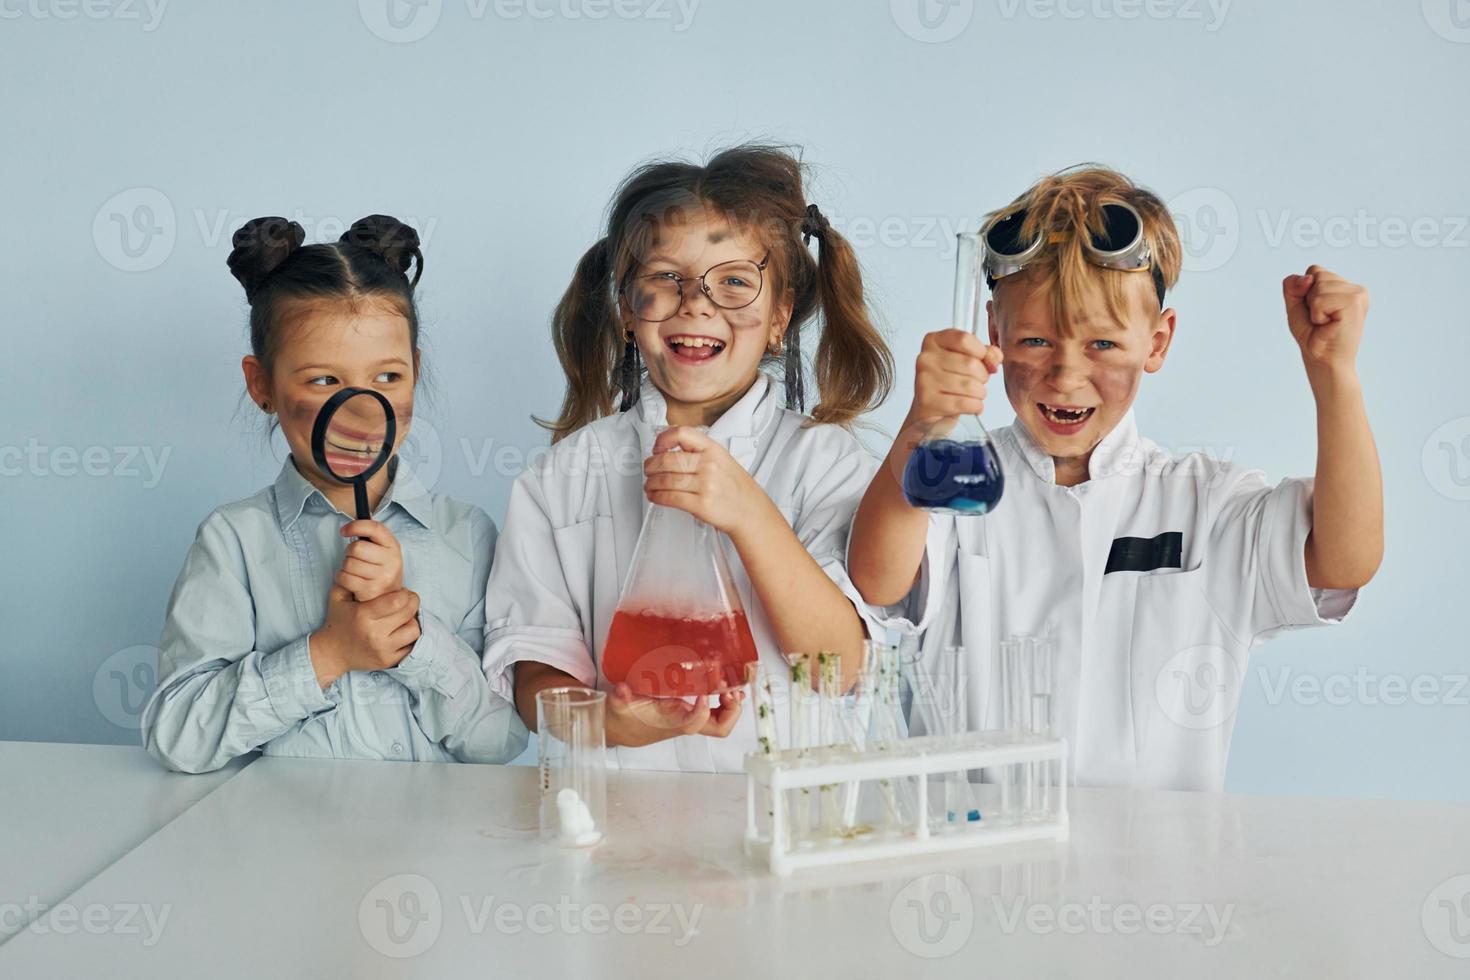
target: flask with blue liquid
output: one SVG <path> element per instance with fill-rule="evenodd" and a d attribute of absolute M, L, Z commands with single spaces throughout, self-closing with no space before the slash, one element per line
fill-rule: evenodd
<path fill-rule="evenodd" d="M 903 489 L 908 503 L 917 508 L 971 515 L 984 515 L 994 508 L 1003 494 L 1004 479 L 999 457 L 990 436 L 976 415 L 937 420 L 931 424 L 920 444 L 913 449 L 904 470 Z M 953 326 L 977 334 L 981 304 L 982 260 L 982 239 L 979 233 L 957 234 L 957 258 L 953 308 Z"/>

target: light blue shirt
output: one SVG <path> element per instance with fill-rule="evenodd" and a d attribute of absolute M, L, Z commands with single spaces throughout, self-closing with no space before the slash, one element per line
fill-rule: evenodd
<path fill-rule="evenodd" d="M 425 490 L 406 465 L 400 465 L 374 516 L 400 541 L 405 587 L 419 594 L 421 638 L 394 669 L 345 673 L 326 690 L 321 689 L 309 656 L 308 637 L 324 622 L 328 595 L 349 541 L 338 532 L 349 520 L 287 460 L 275 483 L 252 496 L 216 509 L 200 526 L 170 600 L 159 653 L 158 682 L 141 720 L 146 749 L 168 767 L 189 772 L 211 771 L 254 749 L 276 756 L 429 761 L 507 762 L 522 751 L 529 735 L 513 706 L 489 688 L 480 666 L 483 643 L 485 589 L 497 538 L 496 524 L 480 509 Z"/>

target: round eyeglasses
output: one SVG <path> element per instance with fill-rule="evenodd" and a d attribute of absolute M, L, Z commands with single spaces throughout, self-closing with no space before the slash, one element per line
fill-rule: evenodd
<path fill-rule="evenodd" d="M 763 274 L 771 255 L 769 250 L 759 263 L 747 260 L 733 260 L 713 265 L 700 276 L 682 277 L 672 272 L 662 272 L 630 278 L 619 291 L 632 315 L 643 321 L 660 322 L 673 318 L 681 309 L 685 298 L 684 284 L 697 281 L 701 290 L 714 306 L 727 310 L 741 309 L 755 302 L 763 288 Z"/>

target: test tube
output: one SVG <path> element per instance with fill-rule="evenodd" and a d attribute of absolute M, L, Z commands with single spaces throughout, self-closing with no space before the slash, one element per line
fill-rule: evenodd
<path fill-rule="evenodd" d="M 753 700 L 755 714 L 755 725 L 760 752 L 767 758 L 774 758 L 779 751 L 779 744 L 770 674 L 763 665 L 757 665 L 752 678 Z M 768 822 L 774 839 L 774 808 L 772 792 L 767 786 L 764 790 Z M 789 831 L 782 835 L 789 841 Z"/>
<path fill-rule="evenodd" d="M 540 793 L 540 837 L 564 847 L 588 847 L 602 840 L 606 820 L 605 693 L 576 686 L 544 689 L 536 694 Z"/>
<path fill-rule="evenodd" d="M 948 742 L 958 745 L 960 736 L 968 730 L 966 693 L 963 682 L 963 666 L 966 661 L 965 647 L 951 645 L 943 648 L 933 671 L 925 670 L 916 658 L 911 674 L 915 708 L 928 734 L 946 737 Z M 939 805 L 939 812 L 931 816 L 941 830 L 958 830 L 967 823 L 981 819 L 967 771 L 957 770 L 942 774 L 942 792 L 930 795 Z"/>
<path fill-rule="evenodd" d="M 1004 729 L 1012 736 L 1020 736 L 1030 728 L 1024 707 L 1027 703 L 1025 692 L 1028 674 L 1025 668 L 1025 639 L 1019 634 L 1012 634 L 1001 643 L 1002 681 L 1002 721 Z M 1008 819 L 1020 819 L 1025 811 L 1026 771 L 1024 762 L 1005 765 L 1000 777 L 1002 801 L 1002 811 Z"/>
<path fill-rule="evenodd" d="M 1031 732 L 1047 738 L 1054 737 L 1054 716 L 1055 647 L 1048 637 L 1035 637 L 1032 641 L 1031 659 L 1029 665 L 1030 682 L 1029 687 Z M 1047 761 L 1035 764 L 1037 782 L 1033 816 L 1044 820 L 1050 816 L 1057 775 L 1054 762 Z"/>
<path fill-rule="evenodd" d="M 817 653 L 819 694 L 819 743 L 824 747 L 833 747 L 838 741 L 839 714 L 841 707 L 840 679 L 841 675 L 841 656 L 828 650 Z M 819 800 L 821 831 L 824 838 L 831 839 L 837 837 L 840 818 L 836 784 L 825 784 L 820 787 Z"/>
<path fill-rule="evenodd" d="M 790 667 L 790 736 L 791 748 L 797 752 L 799 757 L 805 757 L 810 750 L 811 740 L 809 706 L 813 696 L 811 681 L 811 657 L 804 652 L 787 656 Z M 810 787 L 800 787 L 790 791 L 791 799 L 787 810 L 791 814 L 792 841 L 797 842 L 808 839 L 811 825 Z"/>
<path fill-rule="evenodd" d="M 867 644 L 867 663 L 866 672 L 872 694 L 872 715 L 869 719 L 870 741 L 881 751 L 888 751 L 900 738 L 900 718 L 898 714 L 898 647 L 870 640 Z M 880 779 L 877 784 L 883 800 L 883 816 L 888 830 L 897 830 L 904 826 L 904 809 L 900 804 L 900 796 L 893 779 Z"/>

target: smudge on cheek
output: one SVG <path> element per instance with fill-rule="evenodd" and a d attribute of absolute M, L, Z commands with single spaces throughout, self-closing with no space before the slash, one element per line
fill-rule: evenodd
<path fill-rule="evenodd" d="M 1091 382 L 1098 392 L 1104 405 L 1111 414 L 1121 415 L 1131 406 L 1139 387 L 1142 372 L 1141 365 L 1121 365 L 1117 366 L 1095 366 L 1091 373 Z"/>
<path fill-rule="evenodd" d="M 1019 412 L 1023 406 L 1030 403 L 1029 392 L 1033 390 L 1043 378 L 1045 372 L 1038 367 L 1021 361 L 1006 361 L 1002 367 L 1002 372 L 1006 394 L 1014 409 Z"/>
<path fill-rule="evenodd" d="M 740 309 L 724 311 L 724 319 L 732 330 L 740 332 L 762 329 L 766 326 L 765 311 L 759 308 L 760 303 Z"/>

